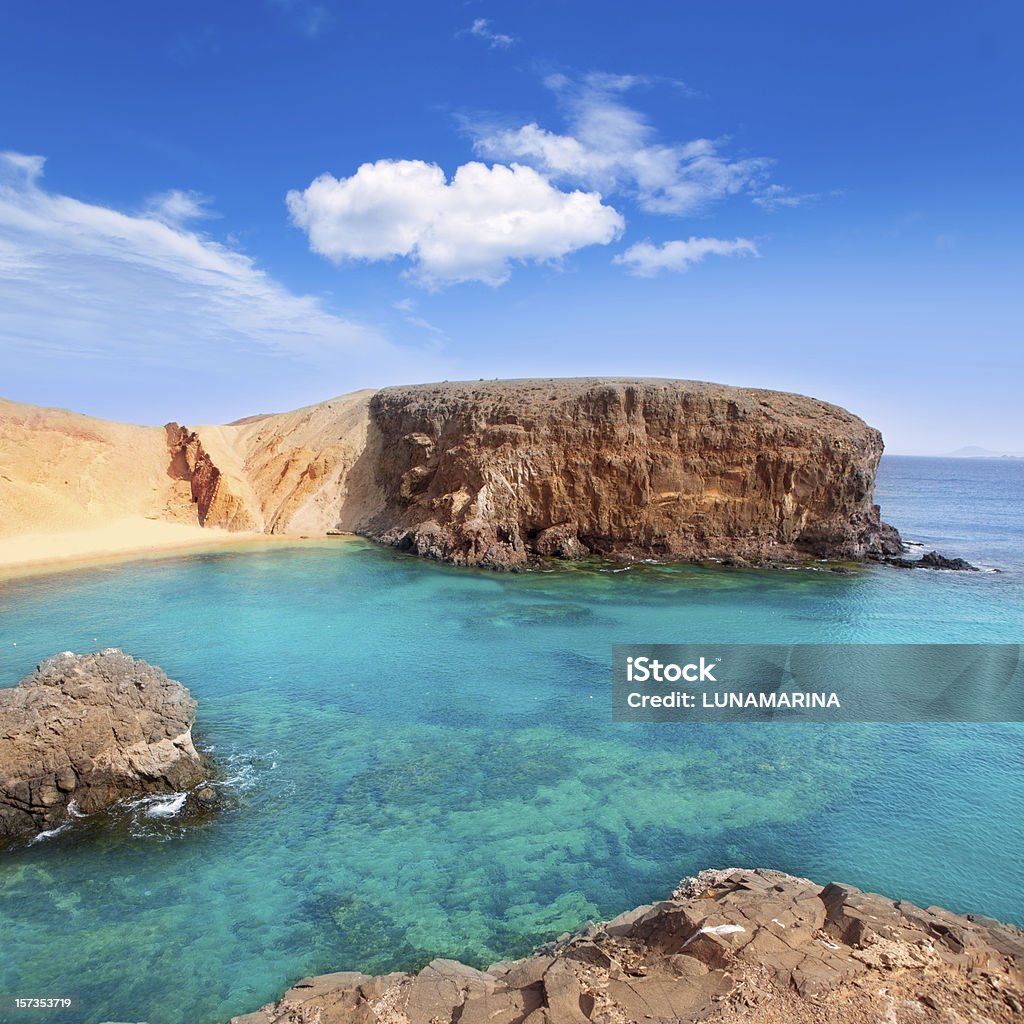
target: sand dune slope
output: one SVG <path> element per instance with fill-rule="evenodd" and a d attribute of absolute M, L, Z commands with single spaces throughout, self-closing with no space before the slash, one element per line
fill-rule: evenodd
<path fill-rule="evenodd" d="M 113 521 L 125 519 L 157 519 L 171 522 L 197 524 L 188 482 L 172 477 L 166 428 L 143 427 L 100 420 L 58 409 L 43 408 L 0 399 L 0 538 L 109 525 Z"/>
<path fill-rule="evenodd" d="M 249 511 L 259 528 L 269 533 L 324 533 L 341 528 L 352 530 L 366 509 L 374 504 L 376 489 L 372 474 L 360 462 L 366 450 L 369 425 L 369 401 L 375 391 L 363 390 L 287 413 L 252 417 L 229 426 L 202 426 L 194 429 L 206 451 L 221 472 L 219 487 L 229 490 Z M 217 509 L 207 523 L 218 525 Z"/>

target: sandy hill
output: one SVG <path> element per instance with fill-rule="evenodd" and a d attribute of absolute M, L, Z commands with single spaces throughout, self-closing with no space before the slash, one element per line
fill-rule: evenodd
<path fill-rule="evenodd" d="M 11 536 L 30 532 L 57 531 L 108 524 L 113 519 L 144 517 L 174 521 L 195 521 L 188 482 L 175 478 L 170 471 L 168 435 L 164 428 L 144 427 L 101 420 L 60 409 L 44 408 L 0 399 L 0 536 Z"/>

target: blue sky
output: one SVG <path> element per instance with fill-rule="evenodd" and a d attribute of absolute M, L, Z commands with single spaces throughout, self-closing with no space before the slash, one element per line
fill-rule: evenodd
<path fill-rule="evenodd" d="M 139 422 L 210 422 L 308 404 L 355 388 L 450 378 L 616 374 L 693 378 L 805 392 L 847 406 L 884 431 L 891 452 L 941 453 L 968 444 L 1024 452 L 1022 401 L 1022 8 L 1010 3 L 487 2 L 376 3 L 293 0 L 237 2 L 7 4 L 0 50 L 0 396 Z"/>

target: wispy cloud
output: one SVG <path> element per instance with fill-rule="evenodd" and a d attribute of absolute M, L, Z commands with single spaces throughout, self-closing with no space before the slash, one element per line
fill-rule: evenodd
<path fill-rule="evenodd" d="M 218 216 L 211 208 L 212 199 L 196 191 L 186 191 L 174 189 L 154 195 L 147 200 L 143 211 L 146 216 L 174 227 L 179 227 L 191 221 L 211 218 Z"/>
<path fill-rule="evenodd" d="M 205 200 L 189 192 L 171 192 L 155 198 L 149 212 L 133 215 L 46 190 L 41 186 L 44 158 L 4 152 L 0 156 L 0 345 L 5 354 L 53 355 L 75 359 L 125 359 L 204 368 L 227 361 L 240 371 L 252 360 L 271 356 L 309 365 L 350 366 L 361 380 L 391 376 L 388 369 L 405 360 L 436 371 L 438 361 L 395 346 L 378 330 L 329 311 L 318 297 L 293 294 L 244 254 L 182 226 L 185 219 L 205 213 Z"/>
<path fill-rule="evenodd" d="M 518 41 L 517 37 L 496 31 L 492 28 L 489 19 L 483 18 L 476 18 L 468 29 L 463 30 L 462 35 L 469 35 L 484 41 L 493 49 L 507 49 Z"/>
<path fill-rule="evenodd" d="M 804 204 L 814 202 L 822 198 L 822 193 L 797 193 L 785 186 L 774 184 L 768 184 L 752 197 L 752 202 L 767 211 L 772 212 L 781 208 L 794 208 Z M 834 191 L 829 194 L 833 196 L 840 194 Z"/>
<path fill-rule="evenodd" d="M 404 298 L 393 303 L 393 308 L 400 312 L 408 323 L 420 330 L 427 332 L 440 340 L 450 341 L 448 334 L 441 328 L 430 322 L 418 313 L 415 302 L 409 298 Z"/>
<path fill-rule="evenodd" d="M 647 241 L 635 244 L 614 258 L 615 263 L 625 266 L 634 276 L 653 277 L 663 271 L 684 272 L 710 255 L 759 255 L 756 245 L 748 239 L 740 238 L 729 240 L 707 237 L 700 238 L 691 236 L 688 240 L 672 240 L 659 245 Z"/>
<path fill-rule="evenodd" d="M 292 26 L 300 33 L 310 38 L 316 37 L 325 29 L 329 27 L 333 19 L 331 13 L 327 7 L 312 0 L 268 0 L 268 3 L 284 12 Z"/>
<path fill-rule="evenodd" d="M 489 158 L 522 161 L 560 182 L 576 184 L 606 193 L 631 193 L 641 208 L 650 213 L 678 215 L 694 214 L 724 197 L 746 192 L 754 197 L 763 193 L 772 161 L 764 157 L 733 157 L 725 154 L 723 141 L 701 138 L 683 142 L 662 142 L 644 114 L 623 102 L 623 94 L 649 82 L 641 76 L 592 73 L 578 79 L 553 74 L 545 83 L 557 94 L 566 112 L 567 133 L 555 133 L 532 122 L 515 129 L 474 126 L 476 152 Z"/>
<path fill-rule="evenodd" d="M 378 261 L 404 257 L 410 261 L 409 275 L 414 282 L 430 288 L 471 280 L 499 286 L 509 278 L 512 262 L 554 261 L 584 246 L 609 243 L 621 234 L 625 220 L 595 192 L 562 192 L 531 167 L 468 163 L 458 168 L 449 182 L 440 166 L 417 160 L 381 160 L 361 165 L 350 177 L 319 176 L 304 191 L 292 190 L 286 198 L 293 222 L 308 234 L 311 249 L 338 263 L 350 260 Z"/>

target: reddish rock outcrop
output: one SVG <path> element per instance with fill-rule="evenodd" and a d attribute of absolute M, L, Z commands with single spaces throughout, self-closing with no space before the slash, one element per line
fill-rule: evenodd
<path fill-rule="evenodd" d="M 374 977 L 348 972 L 301 980 L 280 1001 L 233 1020 L 232 1024 L 627 1024 L 631 1022 L 745 1021 L 760 1024 L 854 1024 L 988 1021 L 992 1024 L 1010 1024 L 1024 1016 L 1024 934 L 1012 926 L 954 915 L 939 908 L 920 908 L 835 883 L 826 887 L 772 870 L 707 871 L 683 882 L 670 899 L 587 928 L 523 960 L 496 964 L 482 972 L 450 960 L 436 960 L 418 973 Z"/>
<path fill-rule="evenodd" d="M 685 381 L 580 379 L 478 382 L 385 388 L 369 399 L 371 429 L 368 448 L 383 501 L 376 511 L 354 526 L 358 532 L 421 555 L 457 563 L 507 567 L 522 566 L 534 555 L 576 558 L 589 552 L 616 558 L 741 558 L 759 562 L 812 556 L 857 559 L 893 553 L 901 548 L 896 531 L 882 523 L 872 499 L 875 474 L 883 446 L 880 433 L 843 409 L 810 398 L 776 392 Z"/>
<path fill-rule="evenodd" d="M 178 473 L 190 483 L 192 500 L 196 507 L 199 524 L 203 526 L 216 526 L 235 531 L 258 531 L 262 529 L 262 520 L 244 497 L 235 492 L 222 470 L 206 450 L 199 434 L 172 422 L 166 428 L 168 435 L 171 458 L 171 474 Z"/>
<path fill-rule="evenodd" d="M 114 649 L 81 656 L 67 653 L 48 659 L 15 687 L 0 689 L 0 846 L 56 828 L 69 819 L 71 802 L 80 814 L 100 811 L 125 797 L 149 794 L 166 794 L 190 789 L 205 778 L 205 769 L 190 735 L 197 705 L 186 689 L 156 668 Z"/>

